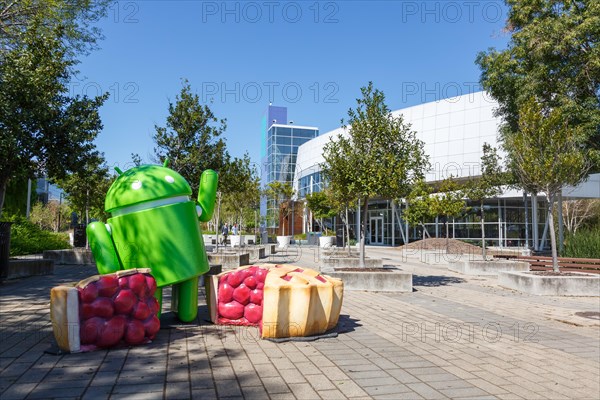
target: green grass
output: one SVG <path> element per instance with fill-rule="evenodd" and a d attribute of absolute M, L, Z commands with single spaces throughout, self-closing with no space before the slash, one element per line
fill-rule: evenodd
<path fill-rule="evenodd" d="M 68 233 L 56 233 L 40 229 L 38 226 L 22 218 L 13 218 L 13 224 L 11 228 L 11 232 L 10 255 L 13 256 L 42 253 L 45 250 L 54 250 L 70 248 L 68 237 Z"/>
<path fill-rule="evenodd" d="M 568 234 L 565 239 L 562 257 L 591 258 L 595 258 L 600 259 L 600 227 L 580 230 L 579 229 L 575 235 Z"/>

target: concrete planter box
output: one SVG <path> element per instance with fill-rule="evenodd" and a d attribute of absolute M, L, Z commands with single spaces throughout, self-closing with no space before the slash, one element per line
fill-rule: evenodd
<path fill-rule="evenodd" d="M 343 280 L 345 290 L 360 290 L 371 291 L 394 292 L 412 292 L 413 288 L 412 283 L 412 274 L 395 270 L 390 270 L 390 272 L 363 272 L 341 271 L 328 273 L 327 275 Z"/>
<path fill-rule="evenodd" d="M 248 246 L 244 248 L 244 252 L 246 252 L 249 254 L 249 258 L 251 262 L 254 262 L 258 260 L 266 257 L 266 250 L 264 246 Z"/>
<path fill-rule="evenodd" d="M 209 245 L 216 244 L 217 235 L 209 234 L 204 234 L 202 235 L 205 246 Z"/>
<path fill-rule="evenodd" d="M 360 261 L 358 257 L 342 257 L 330 256 L 321 258 L 321 271 L 325 273 L 333 272 L 337 268 L 352 268 L 361 269 L 360 265 Z M 377 259 L 365 258 L 365 268 L 383 268 L 383 259 Z"/>
<path fill-rule="evenodd" d="M 332 247 L 334 243 L 335 237 L 331 236 L 322 236 L 320 237 L 319 238 L 319 244 L 320 248 L 327 248 Z"/>
<path fill-rule="evenodd" d="M 277 236 L 277 242 L 278 248 L 282 249 L 285 248 L 289 247 L 289 246 L 291 242 L 291 236 Z"/>
<path fill-rule="evenodd" d="M 533 295 L 562 296 L 600 296 L 600 275 L 571 272 L 572 276 L 549 276 L 539 275 L 529 272 L 500 272 L 498 276 L 498 285 Z"/>
<path fill-rule="evenodd" d="M 55 265 L 62 265 L 85 264 L 96 264 L 92 254 L 91 250 L 85 249 L 69 249 L 65 250 L 47 250 L 43 252 L 43 259 L 53 260 Z"/>
<path fill-rule="evenodd" d="M 455 272 L 468 275 L 474 275 L 497 276 L 500 271 L 507 271 L 522 272 L 529 271 L 529 263 L 516 261 L 494 260 L 489 261 L 477 260 L 458 260 L 460 261 L 449 262 L 448 269 Z"/>
<path fill-rule="evenodd" d="M 242 239 L 244 238 L 240 235 L 231 235 L 230 237 L 229 235 L 230 243 L 231 247 L 241 247 L 244 243 Z"/>
<path fill-rule="evenodd" d="M 276 254 L 276 245 L 272 244 L 268 244 L 264 246 L 265 250 L 265 256 L 270 256 L 268 255 Z"/>
<path fill-rule="evenodd" d="M 222 265 L 223 270 L 234 269 L 246 265 L 250 265 L 249 257 L 249 253 L 225 252 L 221 252 L 217 253 L 208 253 L 209 264 L 218 264 Z"/>
<path fill-rule="evenodd" d="M 46 259 L 20 259 L 16 260 L 9 260 L 8 265 L 8 269 L 6 279 L 15 279 L 33 276 L 46 275 L 50 275 L 54 274 L 54 261 Z"/>

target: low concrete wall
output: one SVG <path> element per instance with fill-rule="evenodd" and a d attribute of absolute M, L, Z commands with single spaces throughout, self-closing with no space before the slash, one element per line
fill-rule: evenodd
<path fill-rule="evenodd" d="M 24 259 L 20 260 L 9 260 L 8 267 L 7 279 L 17 279 L 31 276 L 48 275 L 54 274 L 54 261 L 45 259 Z"/>
<path fill-rule="evenodd" d="M 88 264 L 96 264 L 91 251 L 87 249 L 67 249 L 65 250 L 47 250 L 43 252 L 43 258 L 46 259 L 53 260 L 56 265 Z"/>
<path fill-rule="evenodd" d="M 533 273 L 519 272 L 500 272 L 498 276 L 498 285 L 533 295 L 576 296 L 600 296 L 600 275 L 579 273 L 572 273 L 576 276 L 555 276 L 537 275 Z"/>
<path fill-rule="evenodd" d="M 352 257 L 351 258 L 345 257 L 333 257 L 321 257 L 321 271 L 325 273 L 333 272 L 335 268 L 360 268 L 360 259 Z M 379 259 L 365 258 L 365 268 L 383 268 L 383 260 Z"/>
<path fill-rule="evenodd" d="M 413 288 L 412 283 L 412 273 L 396 271 L 384 272 L 359 272 L 341 271 L 329 273 L 326 275 L 341 279 L 344 283 L 344 290 L 351 290 L 380 291 L 387 292 L 412 292 Z"/>
<path fill-rule="evenodd" d="M 248 253 L 249 255 L 249 260 L 252 262 L 258 261 L 258 260 L 266 257 L 266 250 L 264 246 L 248 246 L 243 249 L 243 251 Z"/>
<path fill-rule="evenodd" d="M 452 271 L 468 275 L 474 275 L 497 276 L 500 271 L 507 271 L 522 272 L 529 271 L 529 263 L 516 261 L 494 260 L 489 261 L 467 260 L 460 260 L 462 261 L 449 262 L 448 269 Z"/>
<path fill-rule="evenodd" d="M 208 253 L 209 264 L 218 264 L 222 265 L 223 270 L 234 269 L 246 265 L 250 265 L 249 257 L 249 253 L 225 252 L 221 252 L 217 253 Z"/>

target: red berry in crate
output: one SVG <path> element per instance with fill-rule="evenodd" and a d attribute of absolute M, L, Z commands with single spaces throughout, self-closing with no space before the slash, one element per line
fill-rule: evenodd
<path fill-rule="evenodd" d="M 132 317 L 138 320 L 142 321 L 149 317 L 151 313 L 150 309 L 146 303 L 141 301 L 137 303 L 133 309 Z"/>
<path fill-rule="evenodd" d="M 241 274 L 237 272 L 232 272 L 228 277 L 227 281 L 233 288 L 237 288 L 243 281 L 243 278 Z"/>
<path fill-rule="evenodd" d="M 137 302 L 137 297 L 132 291 L 128 289 L 124 289 L 119 292 L 115 298 L 114 303 L 115 312 L 118 314 L 123 314 L 127 315 L 133 310 L 134 306 Z"/>
<path fill-rule="evenodd" d="M 95 284 L 90 284 L 84 288 L 83 287 L 80 291 L 81 295 L 81 300 L 85 303 L 90 303 L 94 301 L 98 296 L 99 292 L 98 290 L 98 286 L 94 283 Z"/>
<path fill-rule="evenodd" d="M 145 276 L 148 294 L 150 296 L 154 296 L 155 293 L 157 288 L 157 284 L 155 279 L 151 276 L 149 275 L 147 275 Z"/>
<path fill-rule="evenodd" d="M 239 303 L 245 306 L 250 300 L 250 294 L 251 290 L 246 286 L 242 284 L 234 290 L 233 295 L 233 299 Z"/>
<path fill-rule="evenodd" d="M 255 289 L 251 291 L 250 298 L 250 302 L 257 305 L 262 305 L 263 295 L 263 291 L 259 289 Z"/>
<path fill-rule="evenodd" d="M 113 302 L 109 299 L 104 297 L 101 297 L 96 299 L 92 304 L 91 302 L 92 311 L 93 315 L 104 318 L 110 318 L 113 316 L 114 312 Z"/>
<path fill-rule="evenodd" d="M 129 286 L 134 293 L 140 298 L 145 297 L 147 289 L 146 281 L 146 277 L 142 274 L 137 274 L 129 276 Z"/>
<path fill-rule="evenodd" d="M 251 323 L 255 324 L 260 322 L 262 318 L 263 310 L 262 306 L 251 303 L 245 307 L 244 313 L 244 317 Z"/>
<path fill-rule="evenodd" d="M 242 318 L 244 314 L 244 306 L 236 301 L 234 301 L 227 303 L 219 303 L 219 313 L 221 316 L 230 320 L 236 320 Z"/>
<path fill-rule="evenodd" d="M 257 284 L 257 281 L 255 277 L 253 276 L 248 276 L 244 281 L 244 283 L 248 288 L 252 290 L 256 288 Z"/>
<path fill-rule="evenodd" d="M 148 269 L 132 269 L 105 275 L 96 275 L 79 282 L 75 287 L 65 286 L 54 287 L 51 291 L 51 316 L 55 337 L 60 348 L 64 351 L 76 352 L 93 350 L 99 348 L 108 348 L 119 345 L 132 345 L 145 343 L 154 338 L 160 327 L 160 322 L 157 316 L 159 305 L 153 294 L 156 289 L 156 282 Z"/>
<path fill-rule="evenodd" d="M 219 301 L 225 303 L 227 303 L 233 300 L 233 297 L 234 289 L 229 283 L 225 282 L 219 285 Z"/>
<path fill-rule="evenodd" d="M 145 331 L 146 335 L 149 339 L 153 339 L 156 333 L 159 331 L 160 327 L 160 322 L 157 316 L 155 316 L 155 315 L 145 321 L 144 322 Z"/>
<path fill-rule="evenodd" d="M 133 319 L 128 322 L 126 326 L 126 330 L 124 339 L 127 344 L 134 345 L 139 344 L 145 341 L 145 328 L 144 323 L 136 319 Z"/>
<path fill-rule="evenodd" d="M 108 297 L 112 297 L 116 293 L 119 288 L 118 278 L 113 275 L 107 275 L 100 277 L 97 283 L 98 286 L 99 296 Z"/>
<path fill-rule="evenodd" d="M 92 317 L 84 322 L 81 327 L 81 333 L 80 331 L 81 340 L 81 344 L 94 344 L 103 331 L 105 323 L 104 319 L 97 317 Z"/>
<path fill-rule="evenodd" d="M 125 289 L 128 288 L 128 283 L 129 279 L 126 277 L 122 277 L 118 279 L 119 285 L 119 286 L 121 289 Z"/>
<path fill-rule="evenodd" d="M 110 347 L 114 346 L 119 343 L 123 336 L 125 332 L 125 328 L 127 323 L 127 318 L 122 315 L 117 315 L 107 321 L 96 343 L 97 347 Z"/>

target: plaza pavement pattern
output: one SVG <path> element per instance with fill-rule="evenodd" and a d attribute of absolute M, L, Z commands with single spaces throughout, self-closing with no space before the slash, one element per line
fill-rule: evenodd
<path fill-rule="evenodd" d="M 579 311 L 600 312 L 600 297 L 568 298 L 531 296 L 498 287 L 495 278 L 467 277 L 448 271 L 443 256 L 431 265 L 425 264 L 420 254 L 402 254 L 397 248 L 368 248 L 368 256 L 384 258 L 384 263 L 414 273 L 414 292 L 401 294 L 346 291 L 337 337 L 308 342 L 276 343 L 260 339 L 257 328 L 215 326 L 209 323 L 203 294 L 199 319 L 193 324 L 174 324 L 161 330 L 152 344 L 135 347 L 67 355 L 46 354 L 53 341 L 49 316 L 49 293 L 52 286 L 82 279 L 96 273 L 93 266 L 56 266 L 55 275 L 10 281 L 0 286 L 0 396 L 1 400 L 68 398 L 101 399 L 185 399 L 189 398 L 310 399 L 374 398 L 379 399 L 598 399 L 600 395 L 600 321 L 576 316 Z M 317 248 L 292 248 L 271 258 L 270 262 L 291 262 L 304 267 L 318 267 Z"/>

